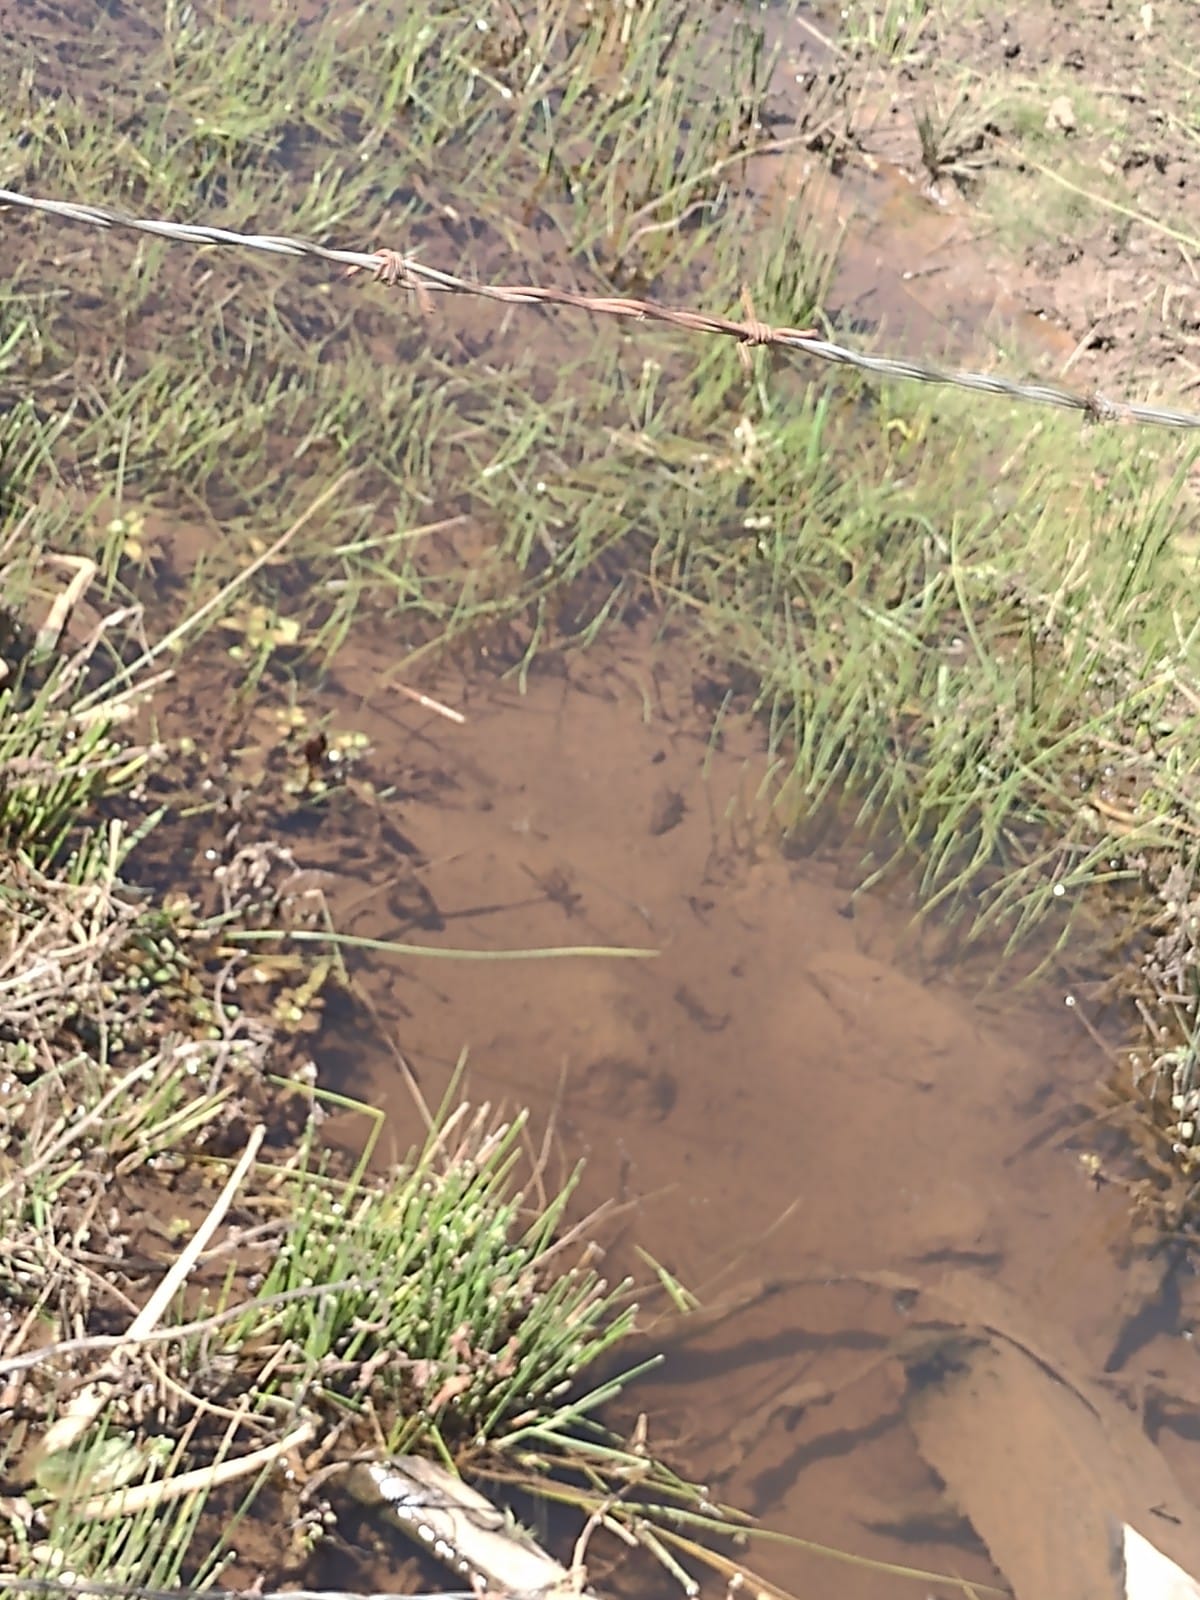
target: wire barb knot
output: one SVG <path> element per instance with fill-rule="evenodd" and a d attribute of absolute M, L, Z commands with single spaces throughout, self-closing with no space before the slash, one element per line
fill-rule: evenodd
<path fill-rule="evenodd" d="M 741 299 L 745 317 L 739 332 L 739 342 L 743 348 L 767 346 L 778 342 L 778 335 L 775 329 L 758 318 L 749 289 L 743 286 L 741 293 Z"/>
<path fill-rule="evenodd" d="M 1099 423 L 1110 423 L 1118 421 L 1133 421 L 1129 407 L 1108 398 L 1096 390 L 1084 396 L 1084 413 L 1087 420 Z"/>
<path fill-rule="evenodd" d="M 741 341 L 744 345 L 753 346 L 767 346 L 776 342 L 775 330 L 769 325 L 757 320 L 745 322 L 741 336 Z"/>
<path fill-rule="evenodd" d="M 386 248 L 381 248 L 376 251 L 377 263 L 372 273 L 372 278 L 388 287 L 401 286 L 411 288 L 416 286 L 416 281 L 409 270 L 405 257 L 398 251 Z"/>

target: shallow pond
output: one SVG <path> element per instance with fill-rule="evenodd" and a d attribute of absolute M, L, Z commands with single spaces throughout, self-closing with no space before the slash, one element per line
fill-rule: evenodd
<path fill-rule="evenodd" d="M 1000 1582 L 959 1506 L 964 1483 L 941 1484 L 947 1464 L 911 1413 L 957 1337 L 1014 1339 L 1064 1382 L 1110 1397 L 1106 1426 L 1139 1437 L 1151 1417 L 1167 1422 L 1158 1442 L 1185 1482 L 1200 1487 L 1200 1458 L 1178 1405 L 1146 1403 L 1147 1389 L 1186 1395 L 1196 1383 L 1189 1325 L 1197 1303 L 1190 1274 L 1174 1271 L 1169 1306 L 1157 1299 L 1163 1263 L 1130 1261 L 1127 1195 L 1092 1181 L 1081 1158 L 1098 1138 L 1096 1087 L 1105 1059 L 1056 986 L 984 989 L 985 962 L 957 963 L 953 934 L 918 933 L 902 891 L 853 897 L 861 860 L 835 832 L 785 852 L 754 797 L 764 775 L 759 731 L 741 716 L 726 717 L 719 736 L 682 640 L 630 632 L 531 680 L 523 696 L 506 683 L 437 681 L 425 686 L 467 713 L 460 727 L 375 687 L 384 661 L 343 659 L 334 706 L 393 760 L 406 851 L 321 876 L 336 927 L 352 935 L 486 951 L 568 945 L 654 948 L 655 959 L 476 964 L 354 955 L 350 963 L 378 1015 L 375 1028 L 326 1040 L 339 1087 L 386 1109 L 397 1154 L 419 1131 L 395 1047 L 435 1105 L 466 1051 L 469 1096 L 534 1111 L 534 1128 L 553 1127 L 551 1176 L 586 1157 L 585 1199 L 620 1201 L 610 1265 L 648 1277 L 640 1247 L 701 1297 L 696 1325 L 666 1332 L 667 1365 L 629 1395 L 672 1463 L 777 1530 L 885 1561 Z M 822 1580 L 861 1596 L 895 1593 L 896 1578 L 769 1546 L 751 1551 L 751 1565 L 797 1593 Z M 1037 1388 L 1016 1380 L 1009 1402 L 1037 1414 Z M 1067 1489 L 1048 1480 L 1037 1487 L 1048 1507 Z"/>
<path fill-rule="evenodd" d="M 1127 1192 L 1087 1161 L 1105 1135 L 1096 1089 L 1110 1062 L 1064 979 L 1019 988 L 990 974 L 986 950 L 964 956 L 953 928 L 916 924 L 905 883 L 859 895 L 865 845 L 839 813 L 814 818 L 785 842 L 761 795 L 771 787 L 763 734 L 683 624 L 646 613 L 583 651 L 538 656 L 524 686 L 483 657 L 460 677 L 446 664 L 420 685 L 465 717 L 456 724 L 403 694 L 392 679 L 399 647 L 367 629 L 349 639 L 320 689 L 303 681 L 304 712 L 365 736 L 383 795 L 369 834 L 318 825 L 288 841 L 342 935 L 481 952 L 589 946 L 566 960 L 466 962 L 347 949 L 345 959 L 365 1004 L 335 1006 L 313 1049 L 325 1083 L 388 1112 L 383 1156 L 400 1156 L 421 1134 L 411 1083 L 436 1106 L 466 1056 L 465 1093 L 511 1110 L 528 1106 L 553 1179 L 586 1159 L 581 1203 L 617 1202 L 610 1224 L 610 1266 L 652 1281 L 646 1254 L 700 1297 L 693 1322 L 648 1324 L 646 1342 L 667 1350 L 666 1364 L 628 1396 L 628 1425 L 644 1410 L 653 1449 L 776 1532 L 889 1563 L 1062 1598 L 1063 1553 L 1077 1545 L 1081 1593 L 1092 1593 L 1108 1554 L 1092 1537 L 1098 1504 L 1190 1557 L 1177 1520 L 1200 1489 L 1193 1322 L 1200 1305 L 1185 1253 L 1135 1249 Z M 847 327 L 882 332 L 933 358 L 1032 335 L 1032 362 L 1070 342 L 1014 310 L 967 219 L 882 168 L 813 184 L 813 154 L 761 157 L 754 179 L 763 207 L 789 203 L 801 185 L 821 231 L 845 231 L 829 304 Z M 763 1543 L 748 1556 L 756 1570 L 797 1595 L 824 1584 L 851 1600 L 895 1594 L 905 1581 L 878 1565 L 839 1565 L 794 1545 Z M 229 679 L 188 669 L 225 658 L 208 644 L 185 667 L 164 731 L 213 732 Z M 781 25 L 779 74 L 803 75 L 823 62 L 804 19 Z M 164 520 L 153 533 L 179 583 L 206 540 Z M 251 706 L 234 742 L 267 750 L 282 738 L 278 709 Z M 487 359 L 527 337 L 511 318 Z M 494 317 L 456 303 L 454 314 L 491 328 Z M 332 1121 L 332 1135 L 361 1139 L 361 1123 Z"/>

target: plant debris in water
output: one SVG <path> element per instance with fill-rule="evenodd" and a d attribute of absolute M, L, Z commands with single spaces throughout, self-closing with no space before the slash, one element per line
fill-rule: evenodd
<path fill-rule="evenodd" d="M 279 1447 L 311 1425 L 329 1445 L 438 1439 L 446 1449 L 563 1438 L 591 1405 L 561 1392 L 626 1326 L 591 1267 L 543 1279 L 550 1238 L 503 1199 L 516 1134 L 451 1120 L 386 1191 L 319 1155 L 311 1065 L 230 999 L 222 925 L 259 916 L 255 840 L 215 924 L 195 907 L 149 908 L 126 870 L 144 828 L 116 799 L 149 794 L 159 751 L 122 736 L 136 694 L 187 647 L 222 637 L 249 698 L 268 673 L 304 694 L 357 629 L 392 639 L 397 679 L 436 651 L 476 651 L 521 673 L 620 617 L 657 610 L 691 618 L 717 672 L 762 707 L 793 815 L 844 795 L 923 862 L 925 903 L 955 906 L 973 934 L 1065 936 L 1076 911 L 1112 882 L 1140 892 L 1133 927 L 1155 941 L 1133 987 L 1146 1015 L 1136 1068 L 1165 1128 L 1171 1172 L 1189 1172 L 1197 1136 L 1194 1023 L 1197 685 L 1191 575 L 1177 550 L 1186 470 L 1159 440 L 1131 455 L 1127 439 L 951 400 L 879 392 L 665 333 L 649 344 L 614 326 L 498 318 L 492 307 L 439 305 L 427 320 L 376 288 L 331 281 L 317 269 L 89 236 L 62 296 L 46 265 L 62 225 L 5 214 L 15 263 L 0 293 L 3 591 L 41 628 L 50 557 L 96 564 L 77 654 L 24 672 L 21 625 L 0 636 L 0 830 L 3 834 L 3 1174 L 10 1351 L 23 1358 L 46 1338 L 118 1337 L 160 1264 L 150 1246 L 208 1211 L 201 1174 L 224 1175 L 262 1125 L 271 1135 L 240 1187 L 237 1249 L 214 1247 L 189 1279 L 188 1336 L 134 1347 L 109 1429 L 67 1473 L 97 1503 L 165 1470 L 147 1436 L 176 1437 L 167 1475 Z M 231 18 L 223 8 L 127 8 L 59 22 L 53 51 L 29 39 L 10 53 L 0 115 L 0 177 L 6 186 L 158 214 L 370 243 L 417 244 L 458 271 L 496 280 L 529 269 L 606 292 L 630 287 L 795 324 L 808 320 L 830 281 L 832 250 L 814 239 L 800 199 L 765 213 L 745 159 L 789 129 L 797 147 L 846 152 L 851 133 L 773 90 L 762 26 L 737 12 L 652 0 L 645 5 L 517 6 L 480 29 L 478 7 L 354 9 L 297 26 L 289 8 Z M 11 1535 L 18 1560 L 46 1545 L 85 1569 L 136 1570 L 159 1503 L 120 1524 L 76 1515 L 36 1448 L 64 1369 L 50 1357 L 10 1373 L 6 1483 L 48 1497 Z M 944 176 L 974 171 L 977 129 L 940 112 L 922 120 L 924 156 Z M 871 18 L 871 48 L 911 54 L 904 7 Z M 422 1309 L 393 1268 L 439 1263 L 438 1300 Z M 199 1511 L 175 1501 L 167 1561 L 182 1562 Z M 433 1220 L 451 1230 L 412 1258 L 392 1244 Z M 383 1251 L 379 1291 L 363 1284 L 363 1263 Z"/>
<path fill-rule="evenodd" d="M 368 1172 L 379 1120 L 357 1165 L 322 1144 L 319 1128 L 328 1105 L 299 1039 L 238 1001 L 237 972 L 253 960 L 224 943 L 224 931 L 260 920 L 270 873 L 225 873 L 220 907 L 208 917 L 181 896 L 167 909 L 150 904 L 128 870 L 157 820 L 146 808 L 147 776 L 164 751 L 131 743 L 124 719 L 142 682 L 99 695 L 87 687 L 87 651 L 53 659 L 35 689 L 23 694 L 27 633 L 12 619 L 10 671 L 0 694 L 0 1161 L 0 1388 L 3 1563 L 13 1579 L 62 1567 L 123 1582 L 210 1581 L 232 1558 L 234 1532 L 267 1481 L 295 1537 L 272 1557 L 280 1574 L 298 1570 L 335 1515 L 323 1486 L 339 1463 L 432 1449 L 444 1459 L 521 1459 L 526 1476 L 587 1447 L 621 1461 L 591 1415 L 628 1380 L 608 1358 L 634 1325 L 629 1286 L 602 1280 L 592 1218 L 566 1225 L 571 1188 L 546 1196 L 540 1170 L 524 1171 L 540 1202 L 522 1191 L 523 1123 L 447 1103 L 414 1157 L 384 1178 Z M 586 1376 L 602 1362 L 610 1375 L 589 1387 Z M 305 980 L 310 1005 L 321 980 Z"/>

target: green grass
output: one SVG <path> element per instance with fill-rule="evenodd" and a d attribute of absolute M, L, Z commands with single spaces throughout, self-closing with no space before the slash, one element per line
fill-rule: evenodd
<path fill-rule="evenodd" d="M 294 1351 L 286 1387 L 318 1403 L 323 1393 L 335 1412 L 368 1410 L 367 1395 L 348 1393 L 346 1381 L 324 1375 L 375 1367 L 368 1405 L 390 1454 L 433 1448 L 447 1461 L 460 1450 L 510 1449 L 523 1440 L 559 1441 L 625 1383 L 614 1378 L 589 1394 L 578 1381 L 633 1329 L 629 1283 L 608 1287 L 588 1261 L 595 1248 L 586 1225 L 567 1232 L 563 1216 L 574 1184 L 529 1208 L 513 1177 L 523 1162 L 523 1118 L 504 1125 L 461 1106 L 439 1118 L 426 1144 L 386 1186 L 335 1183 L 303 1164 L 280 1192 L 294 1224 L 261 1284 L 261 1298 L 285 1302 L 274 1315 L 251 1311 L 231 1328 L 229 1346 L 252 1345 L 260 1361 L 264 1338 Z M 287 1299 L 298 1287 L 315 1284 L 346 1284 L 338 1295 Z M 262 1404 L 272 1406 L 277 1385 L 271 1381 L 256 1389 Z M 570 1266 L 573 1236 L 582 1240 L 579 1264 Z"/>
<path fill-rule="evenodd" d="M 0 682 L 0 1068 L 17 1087 L 1 1106 L 0 1227 L 10 1246 L 2 1287 L 32 1338 L 126 1324 L 127 1305 L 96 1312 L 94 1278 L 62 1228 L 114 1174 L 184 1238 L 258 1117 L 278 1139 L 252 1163 L 239 1201 L 271 1247 L 258 1278 L 220 1257 L 173 1299 L 169 1318 L 205 1326 L 126 1355 L 148 1383 L 166 1371 L 177 1457 L 158 1459 L 119 1394 L 68 1462 L 92 1495 L 111 1456 L 157 1483 L 314 1426 L 337 1447 L 501 1456 L 510 1471 L 575 1474 L 574 1504 L 608 1507 L 649 1543 L 647 1501 L 684 1524 L 695 1492 L 655 1466 L 636 1509 L 608 1502 L 642 1465 L 595 1425 L 631 1313 L 566 1222 L 567 1193 L 532 1205 L 520 1131 L 446 1108 L 423 1146 L 384 1183 L 341 1169 L 319 1145 L 308 1082 L 291 1080 L 286 1045 L 231 1007 L 218 975 L 246 944 L 281 933 L 251 896 L 208 923 L 190 905 L 151 908 L 132 886 L 159 751 L 129 741 L 125 716 L 168 670 L 222 662 L 242 705 L 269 690 L 299 716 L 348 640 L 380 639 L 379 683 L 461 643 L 500 640 L 519 677 L 555 651 L 579 649 L 633 606 L 691 619 L 696 650 L 722 662 L 761 710 L 774 763 L 768 796 L 787 826 L 836 804 L 874 835 L 867 877 L 917 862 L 922 901 L 1006 950 L 1054 948 L 1102 890 L 1190 883 L 1200 826 L 1194 770 L 1200 697 L 1183 483 L 1191 461 L 1170 437 L 1108 432 L 971 397 L 883 391 L 719 341 L 593 317 L 435 301 L 432 311 L 321 268 L 97 234 L 5 213 L 15 264 L 0 290 L 0 591 L 35 638 L 62 589 L 61 556 L 95 561 L 86 644 Z M 0 69 L 0 182 L 26 191 L 357 246 L 404 245 L 463 275 L 639 293 L 802 326 L 823 300 L 833 255 L 803 207 L 764 219 L 740 158 L 763 139 L 769 54 L 750 16 L 661 0 L 576 10 L 547 4 L 480 30 L 476 10 L 446 0 L 388 18 L 364 5 L 317 29 L 177 10 L 132 12 L 136 52 L 104 16 L 68 37 L 64 57 L 88 68 L 63 95 L 50 57 Z M 197 1542 L 216 1568 L 259 1479 L 113 1522 L 82 1522 L 74 1496 L 36 1478 L 37 1433 L 6 1445 L 5 1474 L 40 1488 L 39 1531 L 74 1565 L 171 1579 Z M 1162 1040 L 1143 1067 L 1166 1121 L 1195 1128 L 1192 997 L 1175 993 L 1177 1048 Z M 862 48 L 910 62 L 931 34 L 929 6 L 851 7 Z M 1195 962 L 1186 896 L 1172 896 L 1158 964 Z M 55 1413 L 61 1370 L 42 1362 L 29 1380 L 47 1418 Z M 287 1014 L 314 1000 L 312 972 L 277 998 Z M 163 1172 L 192 1182 L 174 1218 Z M 124 1217 L 92 1245 L 125 1248 Z M 1142 894 L 1127 897 L 1136 933 L 1149 918 Z M 314 1537 L 321 1508 L 294 1510 Z"/>
<path fill-rule="evenodd" d="M 684 608 L 758 679 L 787 816 L 842 796 L 920 856 L 923 895 L 1016 942 L 1048 913 L 1059 931 L 1089 884 L 1136 873 L 1145 850 L 1177 849 L 1192 805 L 1186 784 L 1194 649 L 1183 624 L 1190 566 L 1177 555 L 1179 456 L 1158 438 L 1142 445 L 991 403 L 869 390 L 757 356 L 749 373 L 731 345 L 557 312 L 474 310 L 460 335 L 457 307 L 436 302 L 429 322 L 401 297 L 309 267 L 88 235 L 39 221 L 23 232 L 26 261 L 0 302 L 0 352 L 24 409 L 9 422 L 9 450 L 37 467 L 39 494 L 12 508 L 33 548 L 93 555 L 116 603 L 152 592 L 157 636 L 188 615 L 241 630 L 247 683 L 299 659 L 320 668 L 370 629 L 390 640 L 381 682 L 455 641 L 502 627 L 522 675 L 545 652 L 578 646 L 649 591 Z M 379 25 L 368 9 L 281 42 L 247 20 L 145 22 L 145 60 L 102 102 L 15 96 L 0 127 L 4 182 L 237 226 L 295 228 L 343 243 L 412 243 L 453 270 L 653 292 L 726 312 L 748 294 L 760 318 L 801 324 L 820 301 L 831 263 L 802 206 L 766 223 L 742 188 L 738 154 L 759 139 L 769 52 L 735 9 L 715 29 L 675 0 L 573 16 L 546 7 L 488 32 L 454 3 Z M 78 320 L 31 269 L 41 252 L 69 239 L 83 252 L 72 282 L 112 308 L 114 334 L 82 361 Z M 938 19 L 927 7 L 860 8 L 864 47 L 887 56 Z M 197 559 L 176 572 L 168 553 L 176 520 L 199 528 Z M 97 23 L 97 72 L 107 72 L 104 25 Z"/>
<path fill-rule="evenodd" d="M 998 933 L 1008 949 L 1053 950 L 1111 974 L 1111 992 L 1136 1000 L 1119 1090 L 1135 1102 L 1134 1132 L 1171 1229 L 1195 1210 L 1189 1176 L 1196 1162 L 1194 876 L 1197 863 L 1195 760 L 1200 671 L 1190 597 L 1197 560 L 1191 435 L 1090 429 L 938 402 L 932 429 L 919 406 L 897 397 L 904 437 L 939 454 L 933 463 L 904 461 L 902 486 L 920 488 L 911 505 L 917 544 L 935 550 L 932 579 L 877 556 L 902 604 L 875 607 L 878 624 L 856 632 L 859 660 L 877 659 L 881 674 L 867 673 L 835 644 L 833 681 L 817 692 L 790 646 L 769 649 L 764 697 L 785 733 L 779 774 L 806 798 L 826 772 L 871 819 L 894 807 L 900 840 L 918 856 L 926 904 L 953 904 L 970 933 Z M 962 108 L 960 129 L 949 112 L 909 141 L 901 161 L 946 169 L 997 224 L 997 260 L 1070 242 L 1095 275 L 1079 279 L 1102 329 L 1114 309 L 1124 368 L 1111 389 L 1155 394 L 1167 363 L 1187 405 L 1187 361 L 1180 314 L 1124 270 L 1129 259 L 1160 263 L 1165 282 L 1177 254 L 1197 247 L 1173 174 L 1186 157 L 1195 120 L 1197 74 L 1175 48 L 1187 11 L 1168 2 L 1136 36 L 1116 23 L 1072 35 L 1071 18 L 1049 6 L 1029 11 L 1030 38 L 1049 40 L 1050 61 L 1015 58 L 998 74 L 984 7 L 927 6 L 920 48 L 899 57 L 864 47 L 846 87 L 872 117 L 884 103 L 905 104 L 919 125 L 923 106 Z M 863 749 L 851 763 L 819 735 L 840 715 Z M 1102 923 L 1101 945 L 1063 946 L 1077 910 Z M 883 1 L 853 10 L 846 24 L 858 41 L 894 9 Z M 1110 92 L 1132 66 L 1154 88 L 1146 101 Z M 1064 94 L 1075 124 L 1066 132 L 1049 113 Z M 1066 53 L 1069 43 L 1086 45 L 1082 66 Z M 946 637 L 963 641 L 951 655 L 935 646 Z M 863 571 L 858 550 L 847 552 L 848 571 Z M 883 135 L 892 158 L 904 143 Z M 789 738 L 803 754 L 794 771 Z"/>
<path fill-rule="evenodd" d="M 7 1254 L 0 1290 L 9 1313 L 24 1309 L 28 1349 L 9 1347 L 4 1359 L 21 1358 L 25 1415 L 44 1410 L 48 1431 L 21 1426 L 3 1448 L 6 1479 L 25 1486 L 27 1547 L 17 1577 L 44 1571 L 45 1558 L 116 1581 L 164 1584 L 186 1571 L 210 1581 L 232 1557 L 242 1523 L 269 1482 L 308 1546 L 320 1539 L 329 1509 L 271 1471 L 291 1443 L 341 1463 L 419 1452 L 505 1463 L 536 1487 L 535 1461 L 583 1459 L 596 1486 L 628 1462 L 625 1450 L 597 1428 L 592 1413 L 619 1393 L 634 1372 L 613 1367 L 611 1352 L 631 1331 L 635 1314 L 626 1283 L 608 1287 L 595 1268 L 594 1218 L 565 1225 L 569 1189 L 546 1198 L 520 1147 L 524 1128 L 460 1106 L 439 1118 L 422 1150 L 390 1176 L 334 1175 L 311 1120 L 290 1156 L 245 1165 L 237 1197 L 240 1237 L 265 1239 L 268 1266 L 260 1270 L 262 1244 L 224 1252 L 224 1262 L 164 1304 L 160 1326 L 125 1344 L 119 1334 L 48 1349 L 65 1327 L 101 1329 L 83 1243 L 114 1245 L 134 1222 L 146 1180 L 175 1154 L 174 1172 L 200 1176 L 204 1131 L 229 1134 L 230 1093 L 246 1094 L 251 1078 L 225 1062 L 220 1091 L 192 1097 L 189 1116 L 170 1115 L 146 1062 L 85 1111 L 88 1075 L 78 1060 L 63 1064 L 25 1148 L 16 1140 L 19 1169 L 0 1189 Z M 121 1175 L 120 1200 L 79 1241 L 60 1236 L 87 1190 L 112 1171 Z M 89 1390 L 62 1386 L 66 1373 L 88 1364 L 91 1341 L 99 1396 L 79 1414 Z M 676 1490 L 675 1518 L 700 1495 L 643 1459 L 638 1466 Z M 178 1095 L 190 1081 L 178 1057 L 159 1073 Z M 149 1384 L 161 1395 L 151 1414 L 130 1399 Z M 515 1187 L 520 1168 L 540 1192 L 535 1202 Z M 55 1098 L 67 1104 L 57 1119 L 43 1114 Z M 638 1519 L 649 1530 L 656 1515 L 643 1506 Z M 9 1115 L 10 1145 L 21 1111 Z"/>
<path fill-rule="evenodd" d="M 26 1494 L 6 1542 L 19 1579 L 61 1564 L 118 1582 L 173 1584 L 183 1570 L 210 1579 L 232 1555 L 233 1540 L 289 1449 L 317 1446 L 336 1461 L 418 1450 L 507 1460 L 528 1476 L 535 1451 L 566 1461 L 586 1449 L 593 1482 L 624 1455 L 592 1417 L 633 1375 L 612 1362 L 636 1315 L 627 1283 L 608 1285 L 598 1274 L 597 1218 L 566 1218 L 574 1184 L 547 1195 L 540 1167 L 527 1158 L 524 1118 L 506 1123 L 447 1101 L 418 1152 L 391 1174 L 368 1173 L 380 1117 L 354 1170 L 320 1144 L 317 1128 L 325 1101 L 286 1032 L 240 1009 L 230 979 L 242 962 L 222 931 L 245 932 L 257 913 L 256 889 L 236 891 L 219 918 L 201 918 L 191 901 L 156 908 L 130 884 L 139 847 L 156 822 L 140 786 L 161 753 L 129 744 L 119 716 L 155 673 L 113 626 L 107 633 L 113 659 L 132 653 L 133 668 L 89 684 L 89 652 L 38 662 L 5 615 L 0 735 L 0 1302 L 8 1330 L 0 1371 L 18 1375 L 22 1418 L 0 1445 L 4 1477 Z M 293 1482 L 290 1518 L 311 1544 L 328 1525 L 326 1502 L 303 1503 Z M 168 1275 L 139 1310 L 147 1224 Z M 4 591 L 32 604 L 42 574 L 0 565 Z M 198 1262 L 197 1214 L 208 1217 L 210 1256 Z M 295 993 L 312 998 L 321 980 L 305 973 Z M 238 1225 L 222 1240 L 219 1229 L 235 1199 Z M 221 1198 L 210 1194 L 242 1151 Z"/>
<path fill-rule="evenodd" d="M 918 51 L 936 16 L 936 9 L 931 0 L 851 0 L 841 7 L 839 37 L 849 51 L 890 63 L 903 63 Z"/>
<path fill-rule="evenodd" d="M 870 490 L 852 476 L 855 435 L 824 399 L 780 409 L 757 430 L 757 458 L 743 502 L 748 537 L 726 549 L 689 548 L 676 556 L 678 592 L 762 682 L 758 700 L 769 718 L 787 805 L 800 816 L 833 796 L 849 795 L 866 823 L 886 817 L 898 824 L 907 860 L 918 859 L 923 896 L 967 911 L 977 933 L 999 920 L 1013 942 L 1044 913 L 1078 904 L 1085 886 L 1110 877 L 1118 856 L 1133 875 L 1146 848 L 1177 848 L 1197 819 L 1187 753 L 1197 740 L 1194 633 L 1187 621 L 1191 568 L 1171 551 L 1186 460 L 1169 480 L 1150 451 L 1130 460 L 1119 434 L 1088 441 L 1097 483 L 1084 493 L 1067 457 L 1079 430 L 1012 414 L 1011 448 L 987 504 L 971 493 L 995 448 L 995 420 L 958 398 L 916 415 L 907 407 L 887 446 L 887 470 Z M 1102 812 L 1121 798 L 1145 823 L 1118 840 Z M 811 467 L 797 482 L 796 462 Z"/>

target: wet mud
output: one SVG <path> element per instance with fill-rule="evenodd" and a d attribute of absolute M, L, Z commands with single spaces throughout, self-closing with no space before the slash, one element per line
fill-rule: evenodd
<path fill-rule="evenodd" d="M 814 104 L 807 138 L 800 146 L 750 160 L 746 177 L 767 213 L 804 215 L 816 236 L 839 240 L 826 310 L 842 334 L 876 344 L 887 353 L 989 366 L 1003 358 L 1037 370 L 1060 368 L 1076 350 L 1077 339 L 1035 295 L 1004 245 L 997 222 L 967 205 L 953 185 L 932 186 L 913 151 L 914 134 L 906 141 L 899 137 L 900 108 L 880 93 L 868 98 L 846 73 L 844 54 L 835 44 L 837 27 L 815 7 L 791 17 L 776 9 L 765 25 L 776 56 L 773 92 L 787 105 Z M 851 129 L 857 146 L 863 123 L 871 128 L 866 148 L 840 148 Z"/>
<path fill-rule="evenodd" d="M 422 1133 L 407 1074 L 436 1106 L 466 1055 L 465 1093 L 508 1108 L 530 1107 L 537 1141 L 548 1128 L 551 1179 L 586 1159 L 581 1206 L 616 1198 L 610 1267 L 652 1282 L 641 1249 L 700 1296 L 695 1321 L 668 1327 L 661 1295 L 646 1302 L 646 1347 L 667 1349 L 667 1364 L 629 1397 L 648 1416 L 651 1442 L 681 1469 L 777 1531 L 872 1558 L 993 1583 L 1008 1581 L 1001 1492 L 981 1509 L 957 1439 L 964 1428 L 983 1465 L 989 1441 L 971 1433 L 964 1361 L 994 1361 L 1011 1407 L 1041 1416 L 1041 1386 L 1087 1395 L 1124 1458 L 1137 1448 L 1200 1491 L 1200 1456 L 1181 1422 L 1197 1385 L 1189 1329 L 1197 1304 L 1189 1272 L 1173 1272 L 1171 1307 L 1160 1297 L 1165 1257 L 1132 1258 L 1126 1193 L 1094 1182 L 1080 1158 L 1102 1137 L 1094 1089 L 1105 1061 L 1057 987 L 987 986 L 987 957 L 957 963 L 953 933 L 918 926 L 904 888 L 858 896 L 863 854 L 840 825 L 786 845 L 759 797 L 767 776 L 761 729 L 742 711 L 713 719 L 726 688 L 692 664 L 689 640 L 643 629 L 612 633 L 587 652 L 536 666 L 523 693 L 512 679 L 432 677 L 420 687 L 466 716 L 460 726 L 418 706 L 389 684 L 386 654 L 347 647 L 321 710 L 368 737 L 375 781 L 393 786 L 369 840 L 340 838 L 335 824 L 288 843 L 341 933 L 447 950 L 507 951 L 568 945 L 653 950 L 654 957 L 469 963 L 346 950 L 362 1006 L 336 1007 L 312 1046 L 326 1082 L 387 1111 L 386 1156 L 401 1155 Z M 787 1588 L 832 1580 L 847 1595 L 894 1593 L 894 1577 L 770 1545 L 751 1551 L 751 1565 Z M 930 1421 L 939 1395 L 951 1413 Z"/>
<path fill-rule="evenodd" d="M 773 20 L 782 69 L 804 85 L 838 80 L 840 112 L 821 148 L 839 158 L 851 188 L 874 195 L 864 212 L 884 225 L 879 282 L 898 274 L 937 321 L 996 304 L 999 322 L 1047 344 L 1061 375 L 1131 398 L 1141 390 L 1185 400 L 1195 389 L 1196 280 L 1189 198 L 1194 160 L 1194 10 L 1183 0 L 1169 0 L 1131 12 L 1095 0 L 1069 6 L 888 8 L 904 41 L 893 60 L 878 65 L 867 50 L 848 49 L 835 7 L 816 6 L 791 19 L 777 11 Z"/>

